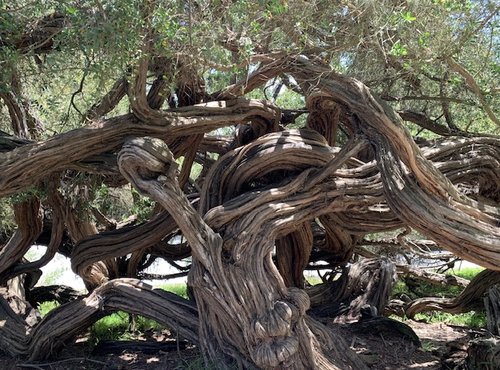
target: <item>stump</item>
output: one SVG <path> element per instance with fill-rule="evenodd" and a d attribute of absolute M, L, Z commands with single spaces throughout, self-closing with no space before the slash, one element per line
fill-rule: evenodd
<path fill-rule="evenodd" d="M 474 370 L 498 370 L 500 367 L 500 339 L 496 336 L 491 338 L 482 338 L 471 341 L 468 351 L 467 365 L 467 369 Z"/>

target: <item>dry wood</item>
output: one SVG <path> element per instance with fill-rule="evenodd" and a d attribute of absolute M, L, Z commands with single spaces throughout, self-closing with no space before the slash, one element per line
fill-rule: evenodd
<path fill-rule="evenodd" d="M 0 196 L 4 196 L 19 192 L 34 185 L 42 178 L 47 176 L 51 173 L 62 169 L 75 162 L 99 153 L 115 150 L 122 145 L 126 138 L 135 135 L 143 136 L 147 135 L 168 138 L 209 132 L 220 127 L 227 126 L 228 122 L 246 122 L 254 116 L 261 116 L 270 121 L 279 120 L 280 112 L 265 102 L 242 100 L 228 102 L 212 102 L 170 111 L 163 116 L 168 123 L 164 126 L 139 124 L 138 120 L 132 115 L 119 116 L 108 120 L 95 122 L 92 126 L 63 133 L 43 142 L 24 145 L 6 153 L 0 153 Z"/>
<path fill-rule="evenodd" d="M 450 299 L 433 297 L 417 299 L 410 303 L 406 309 L 406 316 L 412 319 L 416 313 L 436 310 L 452 313 L 461 313 L 468 312 L 472 310 L 479 311 L 484 311 L 483 295 L 487 292 L 490 287 L 500 282 L 500 272 L 488 270 L 484 270 L 475 277 L 456 298 Z"/>
<path fill-rule="evenodd" d="M 272 241 L 280 232 L 279 223 L 286 212 L 304 213 L 303 217 L 309 218 L 308 203 L 273 212 L 268 207 L 267 203 L 275 197 L 249 205 L 245 218 L 224 222 L 226 230 L 222 238 L 211 229 L 193 209 L 180 189 L 175 176 L 175 167 L 171 153 L 161 141 L 152 139 L 135 139 L 126 143 L 119 156 L 120 167 L 125 176 L 141 191 L 147 192 L 169 212 L 176 221 L 192 248 L 193 264 L 189 277 L 190 284 L 193 288 L 199 311 L 207 319 L 200 325 L 200 345 L 208 356 L 223 366 L 225 362 L 221 354 L 228 354 L 243 365 L 253 363 L 262 368 L 289 366 L 293 368 L 315 367 L 322 368 L 336 368 L 337 359 L 328 359 L 319 342 L 308 334 L 310 330 L 303 319 L 309 304 L 309 299 L 302 291 L 285 287 L 282 280 L 276 280 L 277 274 L 269 257 L 272 250 Z M 278 200 L 288 196 L 307 179 L 303 175 L 295 186 L 285 186 L 279 193 Z M 261 230 L 256 240 L 256 233 L 249 232 L 251 228 Z M 243 312 L 242 307 L 254 307 L 252 311 Z M 291 221 L 287 228 L 293 228 L 297 222 Z M 214 219 L 209 217 L 207 221 L 212 223 Z M 310 357 L 311 350 L 316 354 Z M 231 254 L 224 258 L 225 253 Z"/>
<path fill-rule="evenodd" d="M 225 369 L 234 360 L 241 368 L 257 367 L 265 369 L 361 369 L 365 367 L 337 335 L 306 314 L 310 305 L 343 314 L 342 320 L 358 319 L 365 304 L 381 313 L 386 303 L 394 275 L 394 267 L 384 261 L 367 260 L 353 266 L 339 281 L 311 290 L 311 298 L 303 291 L 303 271 L 308 263 L 321 259 L 336 268 L 345 266 L 355 251 L 356 244 L 365 234 L 410 226 L 459 256 L 492 269 L 474 280 L 455 301 L 439 303 L 449 311 L 475 306 L 482 293 L 498 280 L 500 265 L 500 172 L 500 139 L 476 137 L 427 142 L 419 149 L 405 129 L 399 117 L 359 81 L 333 73 L 330 69 L 305 57 L 280 57 L 273 55 L 246 78 L 210 96 L 205 96 L 201 79 L 187 75 L 178 75 L 180 105 L 198 103 L 202 98 L 222 100 L 163 111 L 158 93 L 164 84 L 160 79 L 148 95 L 146 80 L 155 62 L 143 56 L 134 72 L 134 78 L 127 91 L 133 113 L 105 120 L 90 122 L 90 126 L 58 135 L 39 143 L 0 135 L 0 196 L 14 195 L 39 186 L 52 174 L 71 169 L 105 175 L 109 184 L 123 184 L 126 180 L 166 210 L 144 224 L 98 234 L 94 224 L 85 219 L 85 209 L 78 213 L 64 198 L 48 201 L 54 218 L 49 252 L 38 263 L 18 265 L 42 229 L 39 201 L 31 198 L 16 207 L 18 230 L 0 252 L 0 270 L 6 279 L 44 264 L 62 243 L 60 235 L 63 223 L 75 246 L 71 256 L 73 269 L 84 278 L 92 294 L 62 305 L 38 324 L 23 296 L 20 275 L 10 281 L 11 290 L 2 289 L 0 300 L 0 347 L 15 356 L 28 355 L 32 360 L 47 357 L 69 339 L 112 310 L 122 310 L 152 318 L 171 327 L 191 342 L 198 342 L 205 356 Z M 282 115 L 278 108 L 266 102 L 231 98 L 242 95 L 283 73 L 293 76 L 305 96 L 309 113 L 308 126 L 315 129 L 281 131 L 279 125 Z M 188 279 L 197 305 L 200 321 L 193 303 L 150 288 L 135 280 L 112 279 L 122 274 L 133 275 L 159 255 L 175 261 L 190 254 L 193 260 Z M 120 79 L 107 96 L 89 112 L 88 117 L 101 116 L 123 97 L 125 85 Z M 192 189 L 187 181 L 194 160 L 203 164 L 198 210 L 184 191 Z M 238 128 L 233 140 L 204 136 L 213 130 L 234 125 Z M 166 241 L 179 230 L 188 243 L 174 247 Z M 332 147 L 341 128 L 350 140 L 341 148 Z M 175 158 L 186 157 L 179 179 Z M 207 156 L 207 151 L 222 155 L 216 162 Z M 118 259 L 128 262 L 125 269 L 118 269 Z M 328 308 L 325 300 L 330 297 L 337 306 Z M 412 304 L 409 316 L 423 304 Z M 272 259 L 276 247 L 276 264 Z"/>
<path fill-rule="evenodd" d="M 104 284 L 97 288 L 88 297 L 65 304 L 50 312 L 41 322 L 28 332 L 28 326 L 12 309 L 5 298 L 6 294 L 2 294 L 0 298 L 0 318 L 4 324 L 0 336 L 1 349 L 7 353 L 16 356 L 25 355 L 31 360 L 38 360 L 45 359 L 75 336 L 100 318 L 112 312 L 120 310 L 145 316 L 167 326 L 192 343 L 196 343 L 197 339 L 196 333 L 198 322 L 195 308 L 192 303 L 164 290 L 155 290 L 138 280 L 132 279 L 117 279 Z"/>
<path fill-rule="evenodd" d="M 4 283 L 8 275 L 4 273 L 22 258 L 42 231 L 42 214 L 40 206 L 40 199 L 31 196 L 30 198 L 20 203 L 15 204 L 14 209 L 15 217 L 18 228 L 8 242 L 0 250 L 0 273 L 4 275 L 2 283 Z"/>
<path fill-rule="evenodd" d="M 500 284 L 497 284 L 490 287 L 484 299 L 484 304 L 486 312 L 487 327 L 490 332 L 496 336 L 500 336 Z"/>
<path fill-rule="evenodd" d="M 446 275 L 432 272 L 417 268 L 410 265 L 402 265 L 398 264 L 397 267 L 398 272 L 407 277 L 411 279 L 417 280 L 436 285 L 444 286 L 458 286 L 464 288 L 469 284 L 469 280 L 453 275 Z"/>
<path fill-rule="evenodd" d="M 313 286 L 307 290 L 311 300 L 312 311 L 314 315 L 322 316 L 335 317 L 336 322 L 352 322 L 358 320 L 362 314 L 362 309 L 370 308 L 375 316 L 382 312 L 388 301 L 395 281 L 395 267 L 389 260 L 373 259 L 366 259 L 352 265 L 338 280 Z"/>
<path fill-rule="evenodd" d="M 500 368 L 500 339 L 496 336 L 491 338 L 482 338 L 476 339 L 470 342 L 467 352 L 468 355 L 466 363 L 467 368 L 473 370 L 495 370 Z"/>

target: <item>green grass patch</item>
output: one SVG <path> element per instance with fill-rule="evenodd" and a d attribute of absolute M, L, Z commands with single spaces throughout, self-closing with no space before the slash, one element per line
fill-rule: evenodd
<path fill-rule="evenodd" d="M 39 303 L 38 310 L 42 318 L 46 316 L 50 311 L 58 307 L 59 305 L 59 303 L 55 301 L 47 301 L 49 302 L 44 302 L 40 304 Z"/>
<path fill-rule="evenodd" d="M 452 298 L 457 296 L 462 292 L 463 288 L 455 286 L 441 286 L 423 282 L 416 282 L 409 287 L 404 281 L 398 281 L 393 288 L 392 297 L 398 297 L 405 293 L 411 300 L 423 297 L 431 297 Z M 450 325 L 464 326 L 474 328 L 484 328 L 486 325 L 486 318 L 484 313 L 478 312 L 469 312 L 461 314 L 453 314 L 436 311 L 422 313 L 416 314 L 415 319 L 424 321 L 430 323 L 444 323 Z M 469 267 L 454 271 L 449 270 L 446 274 L 454 275 L 471 281 L 475 276 L 483 270 L 483 268 L 477 267 Z"/>
<path fill-rule="evenodd" d="M 169 283 L 159 286 L 159 288 L 170 292 L 180 296 L 186 299 L 188 299 L 187 290 L 187 284 L 182 282 L 178 283 Z"/>
<path fill-rule="evenodd" d="M 93 324 L 90 329 L 90 340 L 93 344 L 103 340 L 121 340 L 130 339 L 130 336 L 127 330 L 129 326 L 129 315 L 124 312 L 117 312 L 105 317 L 104 317 Z"/>
<path fill-rule="evenodd" d="M 102 318 L 93 324 L 89 330 L 89 342 L 94 345 L 103 340 L 130 340 L 135 338 L 135 334 L 130 331 L 130 316 L 127 312 L 118 311 Z M 142 333 L 151 330 L 161 330 L 165 327 L 155 321 L 142 316 L 136 316 L 135 329 L 137 332 Z M 160 287 L 160 288 L 178 295 L 187 299 L 187 285 L 184 283 L 171 283 Z M 41 303 L 38 307 L 41 317 L 45 317 L 50 311 L 60 305 L 55 301 Z"/>
<path fill-rule="evenodd" d="M 320 284 L 324 283 L 323 282 L 319 276 L 305 276 L 306 279 L 308 283 L 312 286 Z"/>
<path fill-rule="evenodd" d="M 433 297 L 450 298 L 458 296 L 463 290 L 461 287 L 448 285 L 449 286 L 442 286 L 418 281 L 416 284 L 412 284 L 412 286 L 408 286 L 404 281 L 397 281 L 393 289 L 392 296 L 398 296 L 402 294 L 406 294 L 412 299 L 416 299 L 422 297 Z M 475 276 L 483 270 L 483 268 L 477 267 L 468 267 L 460 270 L 453 271 L 451 270 L 446 273 L 448 275 L 454 275 L 471 281 Z"/>
<path fill-rule="evenodd" d="M 415 320 L 423 320 L 429 323 L 444 323 L 449 325 L 464 326 L 474 328 L 484 328 L 486 325 L 486 318 L 484 313 L 471 311 L 466 313 L 460 314 L 452 314 L 444 312 L 436 311 L 431 311 L 433 312 L 419 313 L 415 315 Z"/>
<path fill-rule="evenodd" d="M 448 271 L 446 274 L 450 275 L 454 275 L 468 280 L 471 280 L 479 273 L 485 269 L 481 267 L 467 267 L 456 271 Z"/>
<path fill-rule="evenodd" d="M 100 319 L 91 326 L 89 340 L 91 343 L 96 344 L 103 340 L 130 340 L 135 338 L 135 334 L 130 331 L 130 315 L 125 312 L 119 311 Z M 136 316 L 135 330 L 141 333 L 150 330 L 160 330 L 164 327 L 155 321 L 142 316 Z"/>

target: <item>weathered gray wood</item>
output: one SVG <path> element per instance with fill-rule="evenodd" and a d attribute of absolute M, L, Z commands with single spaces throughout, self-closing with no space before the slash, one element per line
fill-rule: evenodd
<path fill-rule="evenodd" d="M 487 291 L 484 298 L 484 304 L 486 312 L 487 327 L 490 332 L 495 335 L 500 336 L 500 284 L 497 284 L 490 287 Z"/>
<path fill-rule="evenodd" d="M 5 352 L 14 356 L 28 356 L 30 360 L 46 359 L 72 339 L 100 318 L 112 312 L 120 310 L 134 314 L 138 314 L 151 318 L 177 332 L 179 336 L 193 343 L 197 343 L 197 331 L 198 321 L 196 309 L 192 303 L 174 294 L 160 290 L 153 289 L 136 279 L 116 279 L 98 287 L 86 298 L 74 300 L 55 309 L 40 322 L 28 331 L 29 325 L 12 308 L 12 302 L 19 302 L 18 298 L 12 296 L 10 306 L 5 293 L 0 296 L 0 320 L 4 320 L 5 324 L 0 332 L 0 348 Z"/>
<path fill-rule="evenodd" d="M 485 309 L 483 297 L 490 287 L 500 282 L 500 272 L 488 270 L 484 270 L 477 275 L 457 297 L 453 298 L 449 298 L 427 297 L 414 300 L 406 307 L 406 314 L 409 318 L 413 318 L 416 313 L 437 310 L 452 313 L 461 313 L 468 312 L 472 310 L 481 311 Z"/>
<path fill-rule="evenodd" d="M 466 362 L 468 370 L 496 370 L 500 368 L 500 339 L 497 337 L 492 337 L 490 338 L 481 338 L 470 341 L 467 352 L 468 356 Z"/>
<path fill-rule="evenodd" d="M 306 290 L 311 298 L 312 312 L 315 315 L 335 318 L 335 322 L 353 322 L 359 320 L 362 315 L 362 309 L 367 307 L 374 311 L 374 317 L 382 313 L 389 299 L 396 278 L 395 267 L 389 260 L 383 259 L 365 259 L 350 266 L 337 281 L 316 285 Z"/>

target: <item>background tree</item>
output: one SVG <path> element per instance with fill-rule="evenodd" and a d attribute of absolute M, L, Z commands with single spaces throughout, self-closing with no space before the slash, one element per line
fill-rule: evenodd
<path fill-rule="evenodd" d="M 450 305 L 465 307 L 500 280 L 499 184 L 500 152 L 498 102 L 498 4 L 488 1 L 337 1 L 209 1 L 92 1 L 65 2 L 22 2 L 1 5 L 0 45 L 2 114 L 0 144 L 0 186 L 3 246 L 0 250 L 1 318 L 6 323 L 0 335 L 0 347 L 13 355 L 41 359 L 110 311 L 117 310 L 148 316 L 178 330 L 180 335 L 199 345 L 207 359 L 228 367 L 233 361 L 246 368 L 361 368 L 365 367 L 336 334 L 317 320 L 320 315 L 335 316 L 337 321 L 356 321 L 368 310 L 375 317 L 385 309 L 396 271 L 436 282 L 440 277 L 421 274 L 410 266 L 372 258 L 382 254 L 433 259 L 442 248 L 453 252 L 438 258 L 464 258 L 490 269 Z M 60 307 L 40 322 L 35 307 L 40 301 L 54 299 L 54 290 L 34 288 L 41 267 L 57 253 L 65 254 L 85 283 L 89 294 Z M 157 257 L 173 262 L 190 257 L 190 301 L 147 287 L 138 279 Z M 306 290 L 304 269 L 322 266 L 341 278 Z M 29 263 L 24 256 L 34 242 L 49 246 L 43 258 Z M 395 238 L 381 240 L 373 234 L 394 231 Z M 425 304 L 414 302 L 408 308 L 412 314 Z M 415 240 L 412 230 L 433 241 Z"/>

